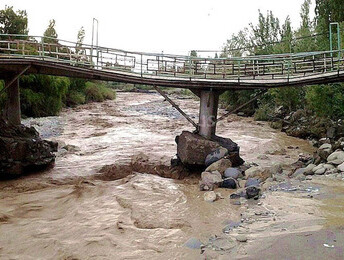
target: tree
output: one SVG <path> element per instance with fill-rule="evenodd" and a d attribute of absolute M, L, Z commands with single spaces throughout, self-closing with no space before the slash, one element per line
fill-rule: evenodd
<path fill-rule="evenodd" d="M 57 44 L 58 42 L 57 37 L 58 39 L 58 35 L 55 28 L 56 23 L 54 19 L 53 19 L 49 21 L 49 24 L 43 35 L 44 37 L 48 37 L 44 39 L 44 42 L 49 43 L 55 43 Z"/>
<path fill-rule="evenodd" d="M 81 27 L 79 31 L 78 32 L 77 37 L 77 41 L 75 50 L 77 55 L 84 55 L 85 53 L 85 51 L 80 47 L 82 47 L 85 36 L 85 32 L 84 27 Z"/>
<path fill-rule="evenodd" d="M 344 7 L 343 0 L 316 0 L 316 7 L 315 9 L 317 17 L 317 21 L 318 21 L 322 20 L 328 28 L 329 23 L 332 22 L 340 22 L 344 21 Z"/>
<path fill-rule="evenodd" d="M 25 10 L 17 10 L 16 13 L 13 9 L 13 7 L 5 6 L 5 9 L 1 10 L 0 11 L 0 33 L 3 34 L 20 34 L 27 35 L 28 33 L 28 21 L 27 14 Z"/>
<path fill-rule="evenodd" d="M 259 11 L 259 16 L 258 23 L 255 27 L 253 24 L 250 24 L 252 32 L 251 38 L 251 42 L 255 47 L 254 51 L 256 55 L 267 54 L 272 54 L 274 49 L 273 43 L 279 42 L 281 38 L 280 37 L 280 23 L 278 18 L 273 15 L 272 11 L 268 11 L 266 17 Z"/>

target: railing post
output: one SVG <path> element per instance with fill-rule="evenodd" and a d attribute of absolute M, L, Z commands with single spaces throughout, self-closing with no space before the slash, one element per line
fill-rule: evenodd
<path fill-rule="evenodd" d="M 44 49 L 44 37 L 45 36 L 41 37 L 42 50 L 41 54 L 44 61 L 44 54 L 45 56 Z"/>

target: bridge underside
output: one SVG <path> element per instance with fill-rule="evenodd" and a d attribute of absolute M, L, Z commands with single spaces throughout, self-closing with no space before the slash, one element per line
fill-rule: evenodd
<path fill-rule="evenodd" d="M 50 60 L 44 60 L 21 58 L 0 58 L 0 79 L 8 78 L 11 75 L 20 73 L 26 68 L 25 74 L 40 74 L 71 77 L 98 80 L 150 85 L 166 87 L 183 88 L 195 90 L 232 90 L 255 89 L 261 89 L 309 85 L 316 84 L 324 84 L 344 81 L 344 71 L 331 71 L 316 75 L 312 75 L 294 78 L 280 79 L 266 79 L 262 78 L 256 79 L 228 79 L 224 80 L 206 79 L 199 79 L 184 77 L 168 77 L 148 75 L 141 75 L 133 73 L 117 71 L 97 70 L 85 67 L 74 66 L 69 64 L 61 64 L 61 62 L 53 62 Z"/>

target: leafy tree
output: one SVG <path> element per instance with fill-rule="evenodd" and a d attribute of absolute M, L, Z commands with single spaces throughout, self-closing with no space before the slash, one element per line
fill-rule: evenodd
<path fill-rule="evenodd" d="M 3 34 L 20 34 L 27 35 L 28 33 L 28 21 L 27 14 L 25 10 L 17 10 L 16 13 L 13 9 L 13 7 L 5 6 L 5 9 L 1 10 L 0 11 L 0 33 Z"/>
<path fill-rule="evenodd" d="M 43 35 L 45 37 L 47 37 L 44 41 L 48 43 L 57 43 L 58 34 L 57 33 L 55 27 L 56 23 L 54 19 L 53 19 L 49 21 L 49 24 Z M 51 39 L 51 38 L 55 38 L 56 39 Z"/>
<path fill-rule="evenodd" d="M 85 32 L 84 27 L 81 27 L 79 31 L 78 30 L 77 38 L 76 49 L 75 47 L 76 51 L 76 54 L 79 55 L 84 55 L 85 53 L 85 51 L 80 47 L 82 47 L 85 36 Z"/>
<path fill-rule="evenodd" d="M 316 0 L 316 6 L 315 10 L 317 15 L 316 18 L 318 21 L 321 20 L 324 22 L 326 27 L 328 28 L 328 25 L 332 22 L 340 22 L 344 21 L 344 7 L 343 0 Z"/>

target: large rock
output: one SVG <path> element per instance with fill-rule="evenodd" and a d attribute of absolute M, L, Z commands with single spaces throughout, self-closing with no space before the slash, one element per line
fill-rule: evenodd
<path fill-rule="evenodd" d="M 223 147 L 219 147 L 214 151 L 207 155 L 206 159 L 205 160 L 205 166 L 207 167 L 213 163 L 221 159 L 227 155 L 228 155 L 228 151 L 227 149 Z"/>
<path fill-rule="evenodd" d="M 213 191 L 207 191 L 209 192 L 205 192 L 204 195 L 204 200 L 207 202 L 214 202 L 217 198 L 217 196 L 215 192 Z"/>
<path fill-rule="evenodd" d="M 55 160 L 54 152 L 57 152 L 57 143 L 43 140 L 40 138 L 38 133 L 33 127 L 29 128 L 23 125 L 12 125 L 0 118 L 0 177 L 6 178 L 12 176 L 24 174 L 29 172 L 41 170 L 53 164 Z"/>
<path fill-rule="evenodd" d="M 242 171 L 237 168 L 234 168 L 230 167 L 226 169 L 224 173 L 224 177 L 226 178 L 230 178 L 239 179 L 237 178 L 242 177 Z"/>
<path fill-rule="evenodd" d="M 209 140 L 197 134 L 192 133 L 187 131 L 183 131 L 181 135 L 176 137 L 177 149 L 177 154 L 181 161 L 184 165 L 190 168 L 200 167 L 204 167 L 207 156 L 218 148 L 222 147 L 228 149 L 228 155 L 225 157 L 231 160 L 233 166 L 237 166 L 241 165 L 244 161 L 240 158 L 239 153 L 239 148 L 237 144 L 231 140 L 227 138 L 223 138 L 216 136 Z"/>
<path fill-rule="evenodd" d="M 344 172 L 344 163 L 343 163 L 339 165 L 338 164 L 337 168 L 339 171 Z"/>
<path fill-rule="evenodd" d="M 232 166 L 232 162 L 228 159 L 225 159 L 223 158 L 215 162 L 208 167 L 207 167 L 205 171 L 208 172 L 218 171 L 223 175 L 226 169 Z"/>
<path fill-rule="evenodd" d="M 246 179 L 251 178 L 256 178 L 260 180 L 262 182 L 266 180 L 268 178 L 272 177 L 273 174 L 277 174 L 282 173 L 282 169 L 281 165 L 277 164 L 274 165 L 269 167 L 264 167 L 256 166 L 252 167 L 245 171 L 245 177 Z"/>
<path fill-rule="evenodd" d="M 335 152 L 329 155 L 327 159 L 328 163 L 330 163 L 336 165 L 342 164 L 344 161 L 344 151 L 335 151 Z"/>
<path fill-rule="evenodd" d="M 328 159 L 327 158 L 330 154 L 332 149 L 332 145 L 327 143 L 323 143 L 325 144 L 322 144 L 319 148 L 317 152 L 321 159 L 322 158 L 324 160 Z"/>
<path fill-rule="evenodd" d="M 213 171 L 215 172 L 202 172 L 201 177 L 200 186 L 200 190 L 205 190 L 205 191 L 209 190 L 213 190 L 214 188 L 218 187 L 222 184 L 223 180 L 221 174 L 217 171 Z"/>

